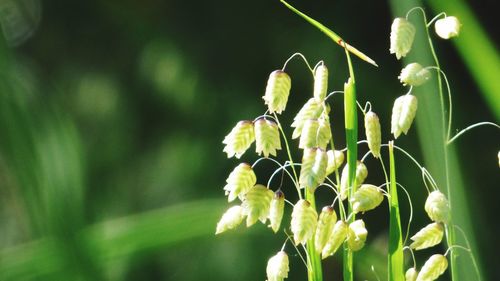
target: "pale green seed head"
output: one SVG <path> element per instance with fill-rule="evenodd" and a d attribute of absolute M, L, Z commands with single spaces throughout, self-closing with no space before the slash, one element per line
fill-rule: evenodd
<path fill-rule="evenodd" d="M 314 98 L 310 98 L 304 105 L 294 118 L 294 120 L 290 127 L 295 128 L 291 138 L 295 139 L 301 136 L 304 124 L 307 120 L 314 119 L 318 119 L 323 111 L 322 103 L 318 101 Z M 329 111 L 329 107 L 327 105 L 327 115 Z"/>
<path fill-rule="evenodd" d="M 436 245 L 441 243 L 444 233 L 444 226 L 440 223 L 431 223 L 423 228 L 410 238 L 414 243 L 410 244 L 410 248 L 417 250 L 425 249 Z"/>
<path fill-rule="evenodd" d="M 243 212 L 247 217 L 246 223 L 248 227 L 254 224 L 259 220 L 263 223 L 265 223 L 269 215 L 270 203 L 274 195 L 272 191 L 264 186 L 259 184 L 257 184 L 249 190 L 245 196 L 242 204 Z"/>
<path fill-rule="evenodd" d="M 338 150 L 330 150 L 328 151 L 327 152 L 328 162 L 327 166 L 326 173 L 327 176 L 331 174 L 336 170 L 343 164 L 344 160 L 344 154 L 342 151 Z"/>
<path fill-rule="evenodd" d="M 369 148 L 373 156 L 376 158 L 380 157 L 381 141 L 381 128 L 379 118 L 374 112 L 370 111 L 365 114 L 364 122 L 365 124 L 365 132 Z"/>
<path fill-rule="evenodd" d="M 326 177 L 326 168 L 328 163 L 328 159 L 327 155 L 325 151 L 319 148 L 306 148 L 304 150 L 301 167 L 299 179 L 299 183 L 301 188 L 307 188 L 313 191 L 316 189 L 319 184 L 323 183 Z"/>
<path fill-rule="evenodd" d="M 422 267 L 417 277 L 416 281 L 431 281 L 435 280 L 447 270 L 448 264 L 446 257 L 440 254 L 434 254 L 428 259 Z"/>
<path fill-rule="evenodd" d="M 398 60 L 402 57 L 405 57 L 409 52 L 411 50 L 415 35 L 415 27 L 408 21 L 404 18 L 395 18 L 391 26 L 390 41 L 390 53 L 395 54 Z"/>
<path fill-rule="evenodd" d="M 217 225 L 216 231 L 216 235 L 224 232 L 228 230 L 233 229 L 240 225 L 244 218 L 243 209 L 241 206 L 237 205 L 230 208 L 225 212 L 220 220 Z"/>
<path fill-rule="evenodd" d="M 329 121 L 328 115 L 324 114 L 318 119 L 310 119 L 304 122 L 302 132 L 300 137 L 299 146 L 301 149 L 318 147 L 325 150 L 332 136 Z"/>
<path fill-rule="evenodd" d="M 322 258 L 323 259 L 334 254 L 347 238 L 349 226 L 348 225 L 345 221 L 337 221 L 334 226 L 331 234 L 326 244 L 321 252 Z"/>
<path fill-rule="evenodd" d="M 289 260 L 287 255 L 284 251 L 280 251 L 274 256 L 270 258 L 267 264 L 266 271 L 267 276 L 268 280 L 266 281 L 282 281 L 286 278 L 288 277 L 289 267 Z"/>
<path fill-rule="evenodd" d="M 270 225 L 269 225 L 275 233 L 279 230 L 281 222 L 283 217 L 284 209 L 285 198 L 284 193 L 280 191 L 276 191 L 272 200 L 270 204 L 270 208 L 269 215 Z"/>
<path fill-rule="evenodd" d="M 239 159 L 255 140 L 254 126 L 252 121 L 239 121 L 236 125 L 227 136 L 223 139 L 223 144 L 226 144 L 223 151 L 227 153 L 227 157 L 230 158 L 234 156 Z"/>
<path fill-rule="evenodd" d="M 448 223 L 450 214 L 450 210 L 449 203 L 445 195 L 437 190 L 430 193 L 425 203 L 425 209 L 430 219 L 436 222 Z"/>
<path fill-rule="evenodd" d="M 401 73 L 398 77 L 400 81 L 403 85 L 419 86 L 423 84 L 429 80 L 431 75 L 429 71 L 425 68 L 424 68 L 418 63 L 411 63 L 406 66 L 406 67 L 402 69 Z"/>
<path fill-rule="evenodd" d="M 299 143 L 299 148 L 303 149 L 317 147 L 317 140 L 319 125 L 319 121 L 316 119 L 310 119 L 305 121 L 303 127 Z"/>
<path fill-rule="evenodd" d="M 332 233 L 331 233 L 325 246 L 321 252 L 321 258 L 324 259 L 335 254 L 344 241 L 347 239 L 347 234 L 349 230 L 349 225 L 344 221 L 337 221 L 333 227 Z"/>
<path fill-rule="evenodd" d="M 326 66 L 322 63 L 315 68 L 314 81 L 314 89 L 313 94 L 315 99 L 318 101 L 322 102 L 325 98 L 327 93 L 328 85 L 328 70 Z"/>
<path fill-rule="evenodd" d="M 461 24 L 457 18 L 453 16 L 447 16 L 446 18 L 440 19 L 435 22 L 435 31 L 438 36 L 444 39 L 449 39 L 458 36 L 460 32 L 461 26 Z"/>
<path fill-rule="evenodd" d="M 330 206 L 325 206 L 319 216 L 318 222 L 315 235 L 315 247 L 317 252 L 321 252 L 326 244 L 331 234 L 333 227 L 337 220 L 337 216 L 335 210 Z"/>
<path fill-rule="evenodd" d="M 263 97 L 265 103 L 268 107 L 270 113 L 275 113 L 281 114 L 282 111 L 285 110 L 289 95 L 291 87 L 291 79 L 288 74 L 281 70 L 276 70 L 271 73 L 268 80 L 264 96 Z"/>
<path fill-rule="evenodd" d="M 340 192 L 340 194 L 341 200 L 345 200 L 348 196 L 349 190 L 348 181 L 347 183 L 348 173 L 348 165 L 347 163 L 342 171 L 341 177 Z M 359 161 L 357 161 L 356 174 L 355 183 L 356 181 L 356 187 L 359 187 L 364 181 L 368 175 L 368 171 L 366 166 L 365 166 L 363 162 Z"/>
<path fill-rule="evenodd" d="M 395 138 L 397 139 L 401 133 L 407 134 L 407 133 L 411 126 L 416 114 L 418 103 L 417 98 L 412 95 L 408 94 L 399 97 L 395 100 L 392 112 L 391 123 L 391 133 L 393 133 Z"/>
<path fill-rule="evenodd" d="M 256 176 L 252 168 L 249 164 L 245 163 L 240 163 L 230 174 L 226 181 L 227 183 L 224 189 L 227 196 L 228 194 L 228 201 L 230 202 L 238 197 L 242 198 L 256 183 Z"/>
<path fill-rule="evenodd" d="M 357 251 L 363 248 L 366 241 L 368 232 L 363 221 L 363 220 L 360 219 L 353 222 L 349 225 L 349 229 L 347 239 L 348 247 L 353 251 Z"/>
<path fill-rule="evenodd" d="M 383 200 L 383 195 L 380 189 L 376 186 L 369 184 L 362 184 L 356 191 L 353 196 L 350 200 L 353 208 L 354 213 L 365 212 L 373 209 L 379 206 Z"/>
<path fill-rule="evenodd" d="M 418 274 L 418 270 L 417 272 L 416 268 L 412 267 L 407 270 L 405 274 L 405 281 L 416 281 Z"/>
<path fill-rule="evenodd" d="M 297 202 L 292 211 L 291 228 L 293 235 L 295 245 L 301 244 L 305 245 L 307 241 L 313 236 L 317 226 L 317 222 L 318 216 L 315 210 L 307 200 L 302 199 Z"/>
<path fill-rule="evenodd" d="M 278 125 L 274 122 L 269 120 L 259 119 L 254 123 L 255 129 L 256 151 L 259 155 L 263 154 L 266 158 L 270 155 L 276 156 L 276 151 L 281 149 L 281 144 Z"/>

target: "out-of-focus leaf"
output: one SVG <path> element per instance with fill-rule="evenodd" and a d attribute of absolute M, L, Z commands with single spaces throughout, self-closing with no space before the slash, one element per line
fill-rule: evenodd
<path fill-rule="evenodd" d="M 80 232 L 78 239 L 86 246 L 94 261 L 102 267 L 106 267 L 109 263 L 141 253 L 173 246 L 177 244 L 197 238 L 214 236 L 216 223 L 226 205 L 222 200 L 211 200 L 207 199 L 184 203 L 140 214 L 112 220 L 90 226 Z M 28 280 L 55 273 L 64 269 L 67 263 L 60 251 L 57 239 L 45 238 L 36 241 L 10 248 L 0 252 L 0 275 L 3 280 Z"/>
<path fill-rule="evenodd" d="M 41 19 L 41 4 L 39 0 L 2 0 L 0 3 L 0 23 L 2 27 L 3 34 L 9 46 L 18 46 L 32 36 L 39 24 Z"/>

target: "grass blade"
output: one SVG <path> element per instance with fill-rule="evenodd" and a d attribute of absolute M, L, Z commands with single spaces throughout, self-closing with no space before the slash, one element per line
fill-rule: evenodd
<path fill-rule="evenodd" d="M 280 0 L 286 7 L 295 13 L 300 16 L 324 33 L 336 43 L 361 59 L 375 66 L 378 66 L 376 62 L 363 53 L 352 46 L 348 44 L 337 34 L 319 22 L 301 12 L 291 5 L 284 0 Z"/>
<path fill-rule="evenodd" d="M 393 143 L 392 140 L 389 144 L 390 170 L 390 186 L 389 190 L 390 198 L 389 196 L 390 204 L 390 218 L 389 241 L 388 273 L 388 280 L 404 280 L 404 260 L 402 240 L 402 234 L 398 199 L 396 179 L 396 170 L 393 149 Z"/>

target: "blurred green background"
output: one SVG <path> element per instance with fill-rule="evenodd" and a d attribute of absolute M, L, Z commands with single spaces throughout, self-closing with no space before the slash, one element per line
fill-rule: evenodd
<path fill-rule="evenodd" d="M 347 77 L 347 68 L 343 51 L 320 32 L 286 9 L 277 1 L 158 1 L 102 0 L 74 1 L 0 0 L 0 20 L 3 35 L 0 40 L 0 280 L 265 280 L 266 261 L 281 248 L 285 236 L 283 232 L 274 235 L 262 224 L 214 236 L 216 223 L 227 206 L 222 188 L 229 173 L 240 161 L 226 158 L 221 141 L 238 120 L 254 118 L 265 111 L 262 96 L 268 74 L 281 66 L 292 53 L 301 52 L 313 63 L 323 59 L 330 70 L 330 90 L 341 90 Z M 360 102 L 370 101 L 381 118 L 384 142 L 390 140 L 390 113 L 394 99 L 406 92 L 396 79 L 402 65 L 388 53 L 390 24 L 394 15 L 403 16 L 396 4 L 382 1 L 297 1 L 296 6 L 335 31 L 378 62 L 379 69 L 354 58 Z M 442 66 L 451 82 L 454 100 L 454 131 L 480 121 L 500 121 L 500 95 L 498 80 L 485 83 L 479 77 L 498 77 L 498 22 L 493 0 L 479 0 L 460 10 L 476 16 L 468 20 L 480 25 L 488 36 L 496 58 L 474 62 L 468 55 L 479 57 L 486 53 L 484 45 L 471 44 L 465 22 L 462 41 L 456 41 L 459 53 L 451 42 L 435 39 Z M 500 233 L 497 217 L 500 175 L 498 166 L 499 132 L 486 127 L 464 135 L 455 145 L 468 206 L 471 211 L 472 229 L 485 280 L 500 280 L 497 237 Z M 369 246 L 359 255 L 358 280 L 376 280 L 370 270 L 371 265 L 383 277 L 388 223 L 386 208 L 381 207 L 376 212 L 365 215 L 369 232 Z M 286 127 L 312 92 L 312 78 L 303 63 L 297 59 L 289 64 L 288 71 L 292 78 L 292 95 L 281 121 Z M 425 195 L 420 172 L 399 154 L 399 179 L 412 193 L 415 211 L 412 233 L 429 222 L 422 209 Z M 333 100 L 332 125 L 336 146 L 344 146 L 342 99 L 336 96 Z M 422 162 L 426 144 L 419 140 L 416 129 L 411 129 L 409 135 L 396 143 L 412 152 Z M 290 280 L 306 280 L 306 270 L 289 244 L 291 264 Z M 326 280 L 340 280 L 341 265 L 336 257 L 324 261 Z M 258 182 L 265 182 L 275 166 L 266 162 L 257 168 Z M 383 183 L 383 177 L 374 161 L 366 163 L 375 170 L 368 178 L 372 183 Z M 432 9 L 457 8 L 434 4 L 426 8 L 429 16 L 437 14 Z M 329 202 L 331 193 L 319 191 L 319 202 Z M 402 203 L 402 220 L 405 227 L 408 213 L 407 203 Z M 243 156 L 243 161 L 252 162 L 258 157 L 250 151 Z M 417 256 L 420 264 L 434 249 Z M 289 187 L 290 201 L 297 200 Z"/>

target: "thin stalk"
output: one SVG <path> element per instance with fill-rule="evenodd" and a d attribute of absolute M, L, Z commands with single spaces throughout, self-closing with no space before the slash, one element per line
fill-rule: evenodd
<path fill-rule="evenodd" d="M 425 13 L 422 11 L 423 16 L 425 23 L 425 28 L 430 50 L 436 66 L 438 70 L 438 88 L 440 99 L 441 112 L 442 120 L 442 130 L 443 132 L 442 141 L 444 157 L 445 181 L 446 185 L 448 200 L 450 209 L 453 209 L 453 200 L 452 196 L 451 191 L 449 172 L 449 163 L 448 148 L 447 146 L 449 137 L 449 133 L 446 129 L 446 118 L 444 100 L 444 96 L 442 84 L 442 76 L 441 71 L 440 64 L 433 45 L 432 40 L 429 33 L 429 26 L 428 26 Z M 450 264 L 452 280 L 458 280 L 457 271 L 457 265 L 456 261 L 457 257 L 456 252 L 452 249 L 450 256 Z M 455 231 L 454 227 L 448 227 L 448 231 L 446 232 L 447 242 L 448 246 L 455 245 Z M 451 215 L 449 225 L 453 226 L 453 219 Z M 449 121 L 451 124 L 451 115 Z"/>
<path fill-rule="evenodd" d="M 349 68 L 350 77 L 344 87 L 344 103 L 345 125 L 346 133 L 347 153 L 348 175 L 348 188 L 349 186 L 348 198 L 351 198 L 355 191 L 356 187 L 355 177 L 357 160 L 357 135 L 358 129 L 357 114 L 356 93 L 354 72 L 349 54 L 346 48 L 346 55 Z M 349 248 L 345 242 L 344 244 L 344 256 L 343 271 L 344 281 L 353 281 L 354 277 L 353 270 L 353 253 Z M 348 213 L 352 213 L 352 205 L 348 202 Z M 352 214 L 349 219 L 349 223 L 353 222 L 356 216 Z"/>
<path fill-rule="evenodd" d="M 391 141 L 389 145 L 390 169 L 389 200 L 390 213 L 389 240 L 388 274 L 388 280 L 404 280 L 404 260 L 402 239 L 402 235 L 400 215 L 397 190 L 396 171 L 394 156 L 393 142 Z"/>
<path fill-rule="evenodd" d="M 284 140 L 286 149 L 292 170 L 294 175 L 295 181 L 295 185 L 296 185 L 299 198 L 302 199 L 302 196 L 299 188 L 298 187 L 299 182 L 297 174 L 293 160 L 292 155 L 291 157 L 291 152 L 286 136 L 277 116 L 275 112 L 274 115 L 276 122 Z"/>

